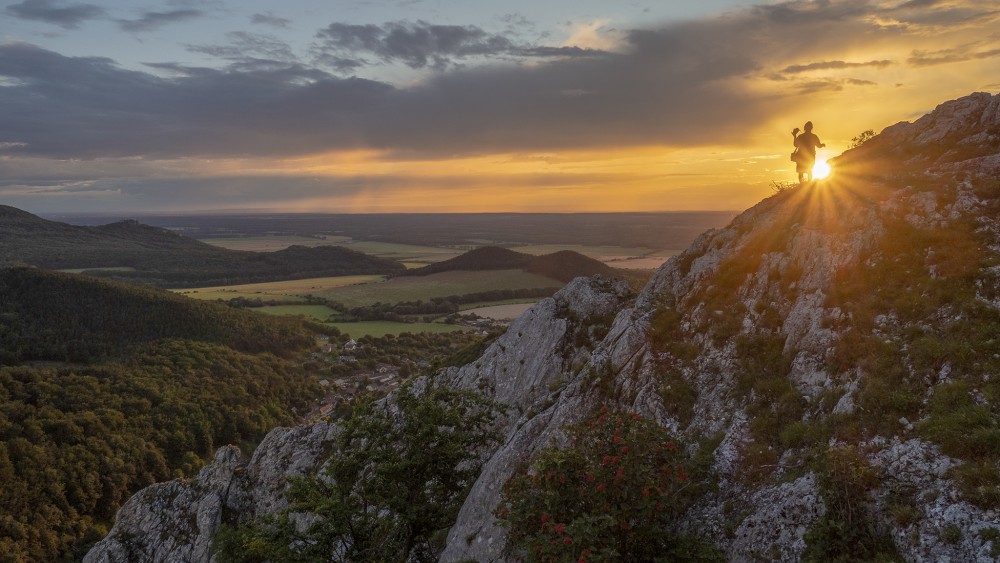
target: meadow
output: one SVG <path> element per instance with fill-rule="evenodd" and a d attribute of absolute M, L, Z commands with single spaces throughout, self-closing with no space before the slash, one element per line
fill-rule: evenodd
<path fill-rule="evenodd" d="M 426 276 L 400 277 L 372 284 L 332 287 L 313 293 L 318 296 L 341 303 L 349 308 L 371 305 L 377 303 L 393 303 L 417 301 L 427 301 L 436 297 L 444 297 L 508 289 L 557 288 L 565 285 L 550 278 L 518 270 L 495 270 L 493 271 L 457 271 L 443 272 Z"/>
<path fill-rule="evenodd" d="M 464 310 L 463 313 L 468 314 L 475 314 L 481 317 L 499 320 L 513 320 L 529 309 L 535 302 L 529 303 L 515 303 L 487 306 Z"/>
<path fill-rule="evenodd" d="M 336 312 L 326 305 L 308 304 L 303 305 L 277 305 L 251 308 L 250 310 L 272 315 L 279 315 L 302 316 L 307 317 L 319 322 L 324 322 Z"/>
<path fill-rule="evenodd" d="M 327 245 L 335 245 L 352 239 L 345 236 L 326 236 L 322 238 L 292 235 L 252 235 L 250 236 L 216 237 L 202 239 L 201 242 L 232 250 L 263 252 L 271 252 L 281 250 L 294 245 L 313 247 Z"/>
<path fill-rule="evenodd" d="M 369 306 L 378 303 L 390 303 L 428 301 L 436 297 L 445 297 L 506 289 L 559 288 L 564 284 L 546 277 L 518 270 L 500 270 L 496 271 L 453 271 L 424 276 L 390 278 L 363 275 L 319 278 L 226 286 L 219 286 L 174 290 L 178 293 L 199 300 L 228 300 L 236 298 L 283 302 L 282 304 L 251 308 L 250 310 L 269 315 L 299 315 L 333 326 L 355 338 L 367 335 L 378 337 L 388 334 L 431 332 L 448 332 L 461 329 L 457 326 L 438 323 L 405 323 L 386 321 L 345 322 L 331 323 L 326 322 L 336 311 L 325 305 L 307 302 L 307 294 L 340 303 L 349 308 Z M 487 308 L 481 316 L 495 318 L 511 318 L 516 315 L 502 308 L 514 307 L 523 311 L 538 299 L 524 298 L 474 303 L 463 306 L 464 312 L 476 312 L 477 308 Z"/>
<path fill-rule="evenodd" d="M 359 322 L 325 323 L 326 325 L 335 327 L 343 333 L 355 339 L 365 336 L 379 338 L 389 334 L 396 335 L 406 332 L 415 334 L 420 333 L 445 333 L 469 329 L 459 325 L 439 323 L 406 323 L 387 321 L 361 321 Z"/>
<path fill-rule="evenodd" d="M 202 300 L 231 299 L 238 297 L 252 299 L 294 301 L 305 301 L 304 295 L 312 294 L 317 295 L 322 291 L 347 286 L 368 284 L 385 280 L 384 276 L 378 275 L 352 275 L 347 276 L 316 278 L 224 286 L 218 286 L 173 290 L 189 297 Z"/>

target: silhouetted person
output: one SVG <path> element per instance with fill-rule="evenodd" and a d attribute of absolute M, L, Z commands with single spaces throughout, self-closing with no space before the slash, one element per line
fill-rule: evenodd
<path fill-rule="evenodd" d="M 807 121 L 804 126 L 805 131 L 799 135 L 799 128 L 794 128 L 792 132 L 794 145 L 796 148 L 796 157 L 793 159 L 796 163 L 796 171 L 801 185 L 808 181 L 812 181 L 812 171 L 816 158 L 816 149 L 827 146 L 819 140 L 818 136 L 812 133 L 813 125 L 811 121 Z"/>

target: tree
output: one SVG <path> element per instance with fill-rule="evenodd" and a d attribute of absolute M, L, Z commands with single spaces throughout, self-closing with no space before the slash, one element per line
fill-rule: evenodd
<path fill-rule="evenodd" d="M 295 561 L 435 561 L 443 548 L 447 533 L 480 470 L 482 454 L 499 439 L 492 428 L 497 406 L 470 392 L 435 387 L 418 396 L 404 387 L 390 404 L 370 404 L 355 412 L 338 437 L 335 451 L 319 475 L 293 480 L 290 492 L 291 505 L 285 512 L 247 527 L 224 530 L 217 539 L 220 561 L 244 562 L 266 560 Z"/>
<path fill-rule="evenodd" d="M 859 135 L 852 138 L 852 142 L 849 148 L 856 148 L 861 146 L 876 136 L 876 133 L 871 129 L 867 129 L 859 134 Z"/>

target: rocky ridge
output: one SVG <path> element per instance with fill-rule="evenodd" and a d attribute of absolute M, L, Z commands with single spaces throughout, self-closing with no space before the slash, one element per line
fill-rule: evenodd
<path fill-rule="evenodd" d="M 1000 199 L 1000 96 L 975 94 L 944 104 L 916 122 L 897 124 L 836 160 L 833 180 L 779 193 L 741 214 L 727 228 L 704 233 L 687 251 L 666 263 L 636 298 L 615 281 L 579 278 L 526 313 L 474 363 L 438 374 L 437 379 L 457 388 L 474 389 L 511 407 L 498 425 L 506 438 L 486 462 L 451 531 L 441 561 L 495 561 L 508 559 L 503 533 L 492 517 L 504 482 L 541 447 L 566 444 L 563 429 L 605 404 L 653 419 L 690 443 L 714 448 L 716 486 L 684 516 L 681 527 L 718 543 L 731 561 L 802 559 L 808 533 L 828 511 L 821 467 L 806 462 L 816 446 L 854 452 L 878 478 L 865 496 L 866 511 L 906 561 L 993 561 L 998 549 L 983 531 L 1000 528 L 996 505 L 970 494 L 960 477 L 962 467 L 996 468 L 996 459 L 952 445 L 936 406 L 946 391 L 958 393 L 958 403 L 990 412 L 997 427 L 994 366 L 972 349 L 968 363 L 934 349 L 951 350 L 948 338 L 967 325 L 992 316 L 1000 304 L 1000 225 L 996 220 Z M 156 485 L 138 493 L 121 510 L 113 530 L 88 555 L 86 561 L 184 561 L 209 561 L 207 542 L 221 521 L 237 515 L 265 515 L 283 507 L 283 477 L 304 472 L 322 462 L 322 449 L 336 434 L 336 426 L 326 423 L 273 431 L 247 462 L 240 462 L 234 448 L 224 448 L 196 479 Z"/>

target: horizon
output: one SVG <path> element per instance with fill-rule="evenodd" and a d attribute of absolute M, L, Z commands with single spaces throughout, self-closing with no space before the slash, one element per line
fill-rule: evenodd
<path fill-rule="evenodd" d="M 771 194 L 770 183 L 794 181 L 790 130 L 811 119 L 825 147 L 818 154 L 821 161 L 842 153 L 861 132 L 919 118 L 941 103 L 979 91 L 1000 91 L 1000 41 L 994 33 L 1000 14 L 988 0 L 910 1 L 852 0 L 613 4 L 595 1 L 541 3 L 516 0 L 500 8 L 446 0 L 406 2 L 345 2 L 333 8 L 314 0 L 299 0 L 276 7 L 262 0 L 237 3 L 160 0 L 141 9 L 121 0 L 8 0 L 0 4 L 8 28 L 0 34 L 0 103 L 10 110 L 0 115 L 0 202 L 38 214 L 171 215 L 289 213 L 358 214 L 523 213 L 740 212 Z"/>

